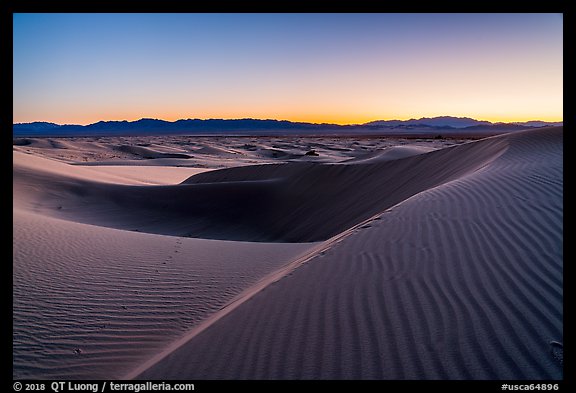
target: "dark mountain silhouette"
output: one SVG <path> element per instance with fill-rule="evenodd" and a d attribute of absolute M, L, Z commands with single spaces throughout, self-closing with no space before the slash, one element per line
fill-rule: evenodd
<path fill-rule="evenodd" d="M 43 128 L 38 126 L 39 122 L 13 124 L 13 136 L 39 136 L 43 135 L 58 136 L 91 135 L 142 135 L 165 134 L 228 134 L 232 133 L 243 134 L 254 133 L 258 134 L 267 133 L 275 134 L 293 131 L 308 132 L 319 132 L 344 130 L 352 126 L 343 126 L 332 124 L 322 124 L 295 122 L 268 119 L 264 120 L 246 118 L 248 119 L 183 119 L 172 122 L 156 119 L 142 119 L 135 121 L 102 121 L 84 126 L 80 125 L 55 125 L 50 128 Z"/>
<path fill-rule="evenodd" d="M 14 129 L 19 128 L 24 128 L 32 130 L 37 130 L 39 131 L 44 130 L 48 130 L 56 128 L 61 126 L 57 124 L 48 122 L 33 122 L 31 123 L 13 124 Z"/>
<path fill-rule="evenodd" d="M 412 126 L 418 125 L 437 127 L 442 127 L 463 128 L 480 125 L 491 125 L 492 123 L 485 121 L 481 121 L 465 117 L 461 117 L 441 116 L 439 117 L 430 118 L 424 117 L 419 119 L 401 120 L 380 120 L 367 123 L 365 124 L 370 125 L 397 126 L 403 125 Z"/>
<path fill-rule="evenodd" d="M 536 127 L 555 126 L 559 126 L 563 125 L 563 122 L 546 122 L 538 120 L 531 120 L 533 121 L 521 122 L 516 122 L 512 123 L 514 124 L 531 127 Z"/>
<path fill-rule="evenodd" d="M 538 121 L 532 121 L 525 123 L 494 123 L 467 118 L 443 116 L 442 117 L 414 119 L 408 120 L 382 120 L 356 125 L 342 125 L 323 123 L 316 123 L 294 122 L 283 120 L 244 118 L 246 119 L 183 119 L 172 122 L 158 119 L 145 118 L 135 121 L 101 121 L 84 126 L 71 124 L 61 125 L 45 122 L 21 123 L 13 124 L 13 136 L 78 136 L 155 135 L 185 134 L 196 135 L 284 135 L 361 134 L 380 134 L 384 135 L 409 134 L 458 134 L 470 132 L 483 133 L 495 133 L 551 125 L 557 125 L 563 123 L 549 123 Z"/>

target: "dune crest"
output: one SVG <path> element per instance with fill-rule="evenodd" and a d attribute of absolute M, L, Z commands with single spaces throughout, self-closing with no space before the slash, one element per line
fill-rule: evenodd
<path fill-rule="evenodd" d="M 515 380 L 562 379 L 562 263 L 562 128 L 552 128 L 493 138 L 506 140 L 508 149 L 480 170 L 415 195 L 363 225 L 280 280 L 276 281 L 178 347 L 161 355 L 126 376 L 141 379 L 167 378 L 178 379 L 504 379 Z M 484 142 L 468 144 L 467 148 L 482 147 Z"/>

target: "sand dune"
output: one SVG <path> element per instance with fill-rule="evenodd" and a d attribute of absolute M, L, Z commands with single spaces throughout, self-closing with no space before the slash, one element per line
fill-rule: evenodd
<path fill-rule="evenodd" d="M 114 139 L 65 140 L 55 146 L 47 140 L 15 141 L 13 158 L 14 212 L 14 378 L 269 379 L 561 379 L 563 354 L 562 311 L 562 127 L 515 133 L 447 147 L 443 141 L 392 144 L 381 140 L 206 140 Z M 314 149 L 320 157 L 308 157 L 270 157 L 270 151 L 305 152 Z M 186 154 L 191 158 L 166 158 L 165 154 Z M 136 160 L 154 151 L 160 158 Z M 113 146 L 130 146 L 120 152 Z"/>
<path fill-rule="evenodd" d="M 187 154 L 181 153 L 167 152 L 163 152 L 149 148 L 140 146 L 121 145 L 116 148 L 120 151 L 142 157 L 147 159 L 164 158 L 174 158 L 187 159 L 191 157 Z"/>
<path fill-rule="evenodd" d="M 78 165 L 103 165 L 170 166 L 203 167 L 212 169 L 254 164 L 294 161 L 337 162 L 352 158 L 368 157 L 372 154 L 379 154 L 383 149 L 399 145 L 444 147 L 462 143 L 466 140 L 435 140 L 395 138 L 361 138 L 357 140 L 334 138 L 273 137 L 269 138 L 240 137 L 149 136 L 145 137 L 83 137 L 51 138 L 13 138 L 13 150 L 24 152 Z M 164 154 L 180 154 L 182 158 L 165 158 Z M 304 154 L 314 149 L 319 156 L 308 156 Z"/>
<path fill-rule="evenodd" d="M 86 165 L 72 167 L 61 162 L 15 151 L 13 157 L 14 187 L 19 188 L 29 186 L 29 191 L 15 193 L 14 203 L 21 203 L 29 193 L 41 193 L 40 186 L 46 183 L 65 181 L 80 181 L 89 180 L 93 182 L 138 185 L 178 184 L 195 174 L 207 171 L 209 169 L 197 168 L 186 168 L 154 165 L 150 166 L 129 164 L 124 162 L 116 162 L 116 165 L 96 165 L 92 166 Z"/>
<path fill-rule="evenodd" d="M 14 180 L 13 291 L 13 352 L 14 378 L 71 379 L 118 378 L 148 357 L 152 356 L 195 324 L 221 308 L 244 289 L 310 248 L 314 244 L 278 244 L 229 242 L 197 239 L 187 239 L 111 229 L 52 218 L 46 211 L 65 207 L 58 205 L 46 207 L 47 200 L 59 203 L 62 190 L 71 187 L 82 195 L 82 186 L 88 183 L 102 188 L 125 185 L 175 184 L 206 169 L 135 166 L 73 166 L 57 161 L 15 151 L 13 165 Z M 85 201 L 78 200 L 75 207 L 85 218 L 107 213 Z M 44 199 L 46 191 L 52 198 Z"/>
<path fill-rule="evenodd" d="M 248 241 L 312 242 L 324 240 L 417 193 L 473 171 L 487 164 L 506 148 L 502 139 L 487 139 L 475 144 L 465 144 L 414 156 L 414 150 L 421 153 L 422 149 L 399 148 L 407 158 L 394 160 L 380 156 L 355 165 L 339 165 L 319 163 L 293 162 L 280 164 L 237 167 L 207 172 L 193 176 L 179 185 L 155 187 L 104 184 L 92 181 L 85 177 L 74 181 L 65 177 L 63 169 L 39 176 L 29 171 L 19 176 L 21 183 L 27 177 L 34 186 L 42 185 L 31 190 L 37 208 L 52 216 L 79 222 L 152 233 L 202 238 Z M 14 173 L 21 174 L 21 168 L 17 159 L 14 165 Z M 87 203 L 100 214 L 95 215 L 84 208 Z M 41 170 L 52 168 L 56 164 L 52 163 Z"/>
<path fill-rule="evenodd" d="M 189 340 L 178 348 L 160 355 L 127 376 L 136 378 L 244 379 L 562 379 L 562 193 L 562 128 L 552 128 L 492 138 L 424 156 L 434 156 L 440 153 L 446 158 L 442 172 L 459 159 L 484 158 L 484 154 L 505 144 L 508 149 L 479 170 L 463 172 L 460 176 L 414 196 L 349 231 L 336 242 L 328 241 L 326 249 L 280 280 L 273 282 L 229 313 L 223 312 L 219 319 L 190 334 Z"/>
<path fill-rule="evenodd" d="M 208 155 L 212 155 L 220 157 L 223 155 L 226 156 L 235 156 L 239 154 L 242 154 L 237 151 L 226 148 L 218 147 L 210 145 L 205 145 L 203 146 L 198 148 L 194 150 L 194 153 L 199 154 Z"/>
<path fill-rule="evenodd" d="M 434 148 L 422 146 L 392 146 L 379 151 L 378 151 L 345 161 L 346 164 L 357 163 L 374 163 L 384 161 L 396 160 L 421 154 L 435 150 Z"/>
<path fill-rule="evenodd" d="M 59 220 L 22 208 L 15 197 L 13 252 L 13 379 L 112 379 L 120 377 L 185 333 L 187 329 L 221 308 L 244 289 L 254 284 L 263 276 L 287 263 L 309 248 L 311 244 L 276 244 L 231 242 L 182 238 L 123 231 Z"/>

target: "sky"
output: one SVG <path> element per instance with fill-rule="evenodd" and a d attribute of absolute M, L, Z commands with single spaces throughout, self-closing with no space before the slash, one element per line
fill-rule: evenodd
<path fill-rule="evenodd" d="M 88 14 L 50 14 L 13 14 L 13 122 L 47 121 L 62 124 L 88 124 L 103 120 L 136 120 L 142 118 L 156 118 L 170 121 L 191 118 L 252 118 L 352 124 L 384 119 L 405 119 L 446 115 L 504 122 L 535 120 L 558 121 L 563 120 L 563 14 Z"/>

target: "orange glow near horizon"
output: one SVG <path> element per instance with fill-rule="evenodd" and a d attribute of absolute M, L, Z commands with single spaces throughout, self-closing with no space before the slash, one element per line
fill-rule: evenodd
<path fill-rule="evenodd" d="M 46 121 L 62 125 L 67 124 L 87 125 L 102 121 L 136 121 L 143 118 L 150 118 L 163 120 L 171 122 L 183 119 L 241 119 L 245 118 L 283 120 L 294 122 L 317 123 L 324 123 L 342 125 L 364 124 L 370 122 L 380 120 L 406 120 L 424 118 L 422 117 L 431 118 L 442 116 L 465 117 L 481 121 L 488 121 L 494 123 L 505 123 L 524 122 L 536 120 L 548 122 L 562 122 L 564 118 L 556 116 L 504 116 L 500 115 L 492 116 L 487 116 L 480 114 L 452 114 L 438 113 L 426 114 L 416 114 L 412 116 L 396 116 L 392 115 L 384 116 L 324 116 L 320 115 L 312 116 L 300 116 L 296 115 L 278 116 L 264 114 L 262 115 L 236 115 L 232 114 L 224 115 L 213 114 L 204 116 L 200 115 L 183 115 L 181 116 L 172 114 L 166 115 L 157 114 L 153 115 L 149 114 L 136 115 L 134 114 L 127 116 L 119 114 L 112 116 L 92 117 L 88 118 L 71 116 L 66 118 L 51 117 L 41 118 L 32 118 L 20 120 L 14 118 L 14 123 L 30 123 L 38 121 Z"/>
<path fill-rule="evenodd" d="M 372 121 L 444 116 L 465 117 L 493 122 L 563 121 L 563 14 L 90 14 L 81 14 L 14 14 L 13 63 L 13 122 L 18 123 L 45 121 L 61 124 L 88 124 L 103 121 L 155 118 L 170 121 L 189 118 L 255 118 L 317 123 L 360 124 Z"/>

